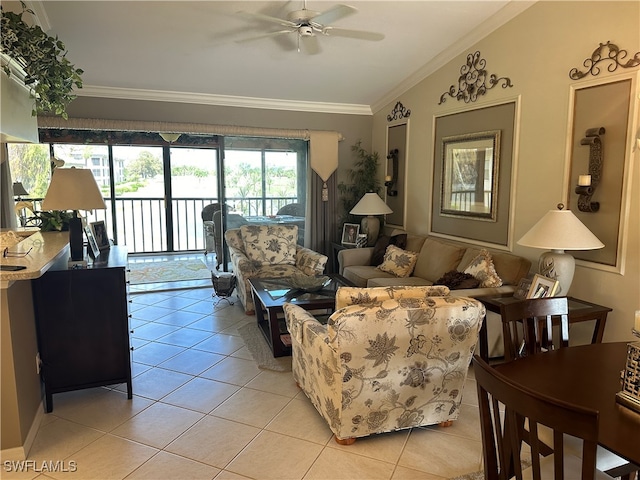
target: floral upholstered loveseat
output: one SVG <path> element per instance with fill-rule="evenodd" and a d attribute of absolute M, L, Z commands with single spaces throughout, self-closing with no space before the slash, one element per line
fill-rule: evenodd
<path fill-rule="evenodd" d="M 310 249 L 297 245 L 298 229 L 297 225 L 244 225 L 237 229 L 230 229 L 225 232 L 225 239 L 228 246 L 233 269 L 237 279 L 237 295 L 244 307 L 247 314 L 253 314 L 255 308 L 248 279 L 252 278 L 289 277 L 293 274 L 301 272 L 308 275 L 318 275 L 323 273 L 328 257 Z"/>
<path fill-rule="evenodd" d="M 292 367 L 294 379 L 329 425 L 339 443 L 349 443 L 357 437 L 420 426 L 445 423 L 457 419 L 466 377 L 485 312 L 484 306 L 473 298 L 448 296 L 449 288 L 442 286 L 413 287 L 339 288 L 336 300 L 336 310 L 324 326 L 309 313 L 294 304 L 285 304 L 284 311 L 292 342 Z"/>

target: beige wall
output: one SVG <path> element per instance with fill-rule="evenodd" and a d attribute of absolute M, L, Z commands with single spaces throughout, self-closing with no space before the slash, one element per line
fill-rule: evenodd
<path fill-rule="evenodd" d="M 566 203 L 565 195 L 566 142 L 568 134 L 570 86 L 581 83 L 570 79 L 567 72 L 574 67 L 580 68 L 600 42 L 610 41 L 627 50 L 629 59 L 640 50 L 640 2 L 537 2 L 517 17 L 470 48 L 407 92 L 391 102 L 374 115 L 373 150 L 385 151 L 387 121 L 386 116 L 398 101 L 411 110 L 408 153 L 407 192 L 407 230 L 427 234 L 430 225 L 431 185 L 434 147 L 432 143 L 434 116 L 507 101 L 519 98 L 519 135 L 516 143 L 511 248 L 513 252 L 531 259 L 536 264 L 541 251 L 520 246 L 515 243 L 539 219 L 559 202 Z M 628 216 L 624 275 L 578 265 L 569 295 L 612 307 L 605 332 L 605 341 L 630 340 L 635 310 L 640 309 L 640 156 L 637 148 L 630 158 L 633 167 L 628 178 L 631 202 Z M 478 50 L 485 60 L 488 73 L 511 78 L 514 87 L 506 89 L 496 87 L 475 103 L 465 104 L 449 97 L 443 105 L 438 105 L 440 97 L 456 80 L 468 54 Z M 590 334 L 585 324 L 572 326 L 571 338 L 586 339 Z M 585 81 L 613 77 L 605 68 L 598 77 L 588 77 Z M 631 71 L 619 68 L 614 75 Z M 640 73 L 640 67 L 632 70 Z"/>

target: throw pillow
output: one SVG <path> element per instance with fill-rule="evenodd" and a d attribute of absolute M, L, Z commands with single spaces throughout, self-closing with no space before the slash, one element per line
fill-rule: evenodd
<path fill-rule="evenodd" d="M 446 273 L 433 284 L 436 285 L 443 285 L 452 290 L 461 289 L 468 289 L 477 288 L 481 282 L 471 274 L 453 270 Z"/>
<path fill-rule="evenodd" d="M 482 249 L 479 255 L 477 255 L 465 269 L 463 273 L 468 273 L 472 275 L 480 281 L 480 288 L 499 287 L 502 285 L 502 281 L 496 272 L 491 255 L 486 249 Z"/>
<path fill-rule="evenodd" d="M 397 277 L 408 277 L 412 273 L 418 258 L 418 253 L 404 250 L 393 245 L 389 245 L 386 250 L 382 264 L 376 268 L 380 269 L 380 270 L 394 275 Z"/>
<path fill-rule="evenodd" d="M 297 246 L 297 239 L 298 227 L 289 225 L 242 225 L 240 230 L 245 252 L 248 258 L 254 263 L 258 265 L 289 264 L 294 266 Z"/>
<path fill-rule="evenodd" d="M 406 249 L 407 239 L 407 234 L 392 235 L 394 236 L 383 235 L 379 237 L 375 244 L 370 263 L 371 266 L 379 266 L 383 261 L 386 250 L 389 245 L 394 245 L 402 249 Z"/>

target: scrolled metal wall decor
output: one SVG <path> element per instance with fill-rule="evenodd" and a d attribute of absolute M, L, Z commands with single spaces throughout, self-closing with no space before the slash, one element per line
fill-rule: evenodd
<path fill-rule="evenodd" d="M 487 80 L 488 73 L 485 69 L 486 64 L 486 60 L 480 57 L 480 52 L 476 51 L 475 53 L 467 55 L 467 63 L 460 68 L 461 74 L 458 79 L 458 91 L 453 84 L 448 91 L 441 95 L 439 105 L 445 102 L 447 95 L 458 100 L 464 100 L 464 103 L 475 102 L 478 96 L 486 94 L 487 90 L 491 89 L 502 82 L 502 88 L 513 87 L 511 80 L 507 77 L 502 77 L 498 78 L 495 74 L 491 74 Z"/>
<path fill-rule="evenodd" d="M 394 108 L 391 112 L 387 117 L 388 122 L 404 118 L 408 118 L 411 114 L 411 110 L 404 107 L 402 103 L 398 101 Z"/>
<path fill-rule="evenodd" d="M 604 62 L 609 62 L 607 69 L 610 72 L 614 72 L 618 67 L 625 68 L 632 68 L 640 65 L 640 52 L 635 53 L 634 57 L 630 59 L 626 62 L 622 63 L 627 54 L 627 50 L 622 50 L 616 45 L 608 41 L 604 44 L 602 43 L 595 49 L 590 58 L 588 58 L 583 62 L 583 66 L 588 68 L 586 71 L 582 71 L 577 68 L 572 68 L 569 73 L 569 77 L 574 80 L 578 80 L 590 74 L 597 76 L 601 71 L 598 65 Z"/>

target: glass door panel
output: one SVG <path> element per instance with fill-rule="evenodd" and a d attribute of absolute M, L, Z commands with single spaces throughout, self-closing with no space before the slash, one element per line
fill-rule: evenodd
<path fill-rule="evenodd" d="M 173 247 L 174 251 L 199 250 L 205 250 L 205 241 L 201 213 L 205 206 L 218 202 L 217 171 L 218 149 L 202 148 L 170 147 L 170 159 L 173 237 Z"/>

